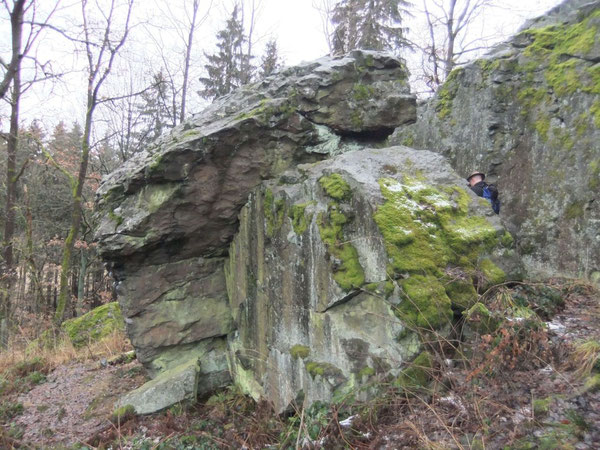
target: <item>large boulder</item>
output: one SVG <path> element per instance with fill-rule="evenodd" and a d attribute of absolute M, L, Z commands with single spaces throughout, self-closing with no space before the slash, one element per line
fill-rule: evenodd
<path fill-rule="evenodd" d="M 600 81 L 600 0 L 570 0 L 555 8 L 543 17 L 532 21 L 512 39 L 494 49 L 484 58 L 452 72 L 435 97 L 420 108 L 417 124 L 399 127 L 390 142 L 418 148 L 435 150 L 447 156 L 456 170 L 464 176 L 475 170 L 487 172 L 489 181 L 496 182 L 501 192 L 502 206 L 501 217 L 515 236 L 524 262 L 531 273 L 587 276 L 600 281 Z"/>
<path fill-rule="evenodd" d="M 348 393 L 358 396 L 368 394 L 360 388 L 374 376 L 384 378 L 398 375 L 402 364 L 421 351 L 420 333 L 434 329 L 442 335 L 449 330 L 454 310 L 469 308 L 490 285 L 504 281 L 506 272 L 514 276 L 515 267 L 510 248 L 512 241 L 487 203 L 473 194 L 439 154 L 401 147 L 349 152 L 316 165 L 302 165 L 277 180 L 266 182 L 254 191 L 240 215 L 240 229 L 231 246 L 226 272 L 231 307 L 238 330 L 230 339 L 232 375 L 235 381 L 256 398 L 267 398 L 281 411 L 301 395 L 309 405 L 316 400 L 330 400 Z"/>
<path fill-rule="evenodd" d="M 323 59 L 286 70 L 257 84 L 244 87 L 222 98 L 154 144 L 145 152 L 128 162 L 105 180 L 98 191 L 98 209 L 101 220 L 97 235 L 100 251 L 117 282 L 117 290 L 128 332 L 139 358 L 153 375 L 182 363 L 189 357 L 213 353 L 223 347 L 224 337 L 236 328 L 229 310 L 223 269 L 230 243 L 238 228 L 238 215 L 250 192 L 264 180 L 274 178 L 296 164 L 314 162 L 359 146 L 365 140 L 382 141 L 399 125 L 416 120 L 415 97 L 409 93 L 406 68 L 399 59 L 380 53 L 356 51 L 345 57 Z"/>

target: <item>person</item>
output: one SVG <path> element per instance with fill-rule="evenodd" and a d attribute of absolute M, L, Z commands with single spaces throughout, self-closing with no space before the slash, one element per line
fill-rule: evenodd
<path fill-rule="evenodd" d="M 498 190 L 494 184 L 489 184 L 484 181 L 485 177 L 484 173 L 476 171 L 469 175 L 466 179 L 469 184 L 469 186 L 474 193 L 480 197 L 486 198 L 490 201 L 492 208 L 496 214 L 499 214 L 500 208 L 500 201 L 498 197 Z"/>

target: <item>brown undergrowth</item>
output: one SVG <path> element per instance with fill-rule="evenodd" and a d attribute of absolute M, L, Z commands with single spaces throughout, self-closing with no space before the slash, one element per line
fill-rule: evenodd
<path fill-rule="evenodd" d="M 593 448 L 600 439 L 600 384 L 592 382 L 599 377 L 600 305 L 597 291 L 588 285 L 562 280 L 552 280 L 545 283 L 516 283 L 497 286 L 479 298 L 480 304 L 467 310 L 455 312 L 454 332 L 443 336 L 431 330 L 417 329 L 429 353 L 429 358 L 418 358 L 396 378 L 373 380 L 380 394 L 367 402 L 356 401 L 351 396 L 332 404 L 317 403 L 305 408 L 300 406 L 284 415 L 276 415 L 267 403 L 258 404 L 232 387 L 195 403 L 177 405 L 164 412 L 148 416 L 131 418 L 115 425 L 110 425 L 79 441 L 78 448 L 179 449 L 246 448 L 357 448 L 474 449 Z"/>

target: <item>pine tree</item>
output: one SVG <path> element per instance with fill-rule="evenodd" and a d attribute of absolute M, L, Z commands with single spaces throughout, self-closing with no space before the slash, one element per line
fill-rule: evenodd
<path fill-rule="evenodd" d="M 236 4 L 230 18 L 226 23 L 226 27 L 217 34 L 217 45 L 218 51 L 214 54 L 204 54 L 209 61 L 205 66 L 207 77 L 199 78 L 205 88 L 199 94 L 206 98 L 212 99 L 226 94 L 245 83 L 250 81 L 253 69 L 250 63 L 252 56 L 244 53 L 244 44 L 246 40 L 242 21 L 238 17 L 238 8 Z"/>
<path fill-rule="evenodd" d="M 408 46 L 405 36 L 406 29 L 401 26 L 403 17 L 407 12 L 409 4 L 406 0 L 341 0 L 334 7 L 332 14 L 332 23 L 334 27 L 332 39 L 333 49 L 336 54 L 343 54 L 354 49 L 387 50 L 396 52 L 402 47 Z"/>
<path fill-rule="evenodd" d="M 274 38 L 270 39 L 266 45 L 265 53 L 262 58 L 260 70 L 260 78 L 263 79 L 271 75 L 276 72 L 280 69 L 282 65 L 281 60 L 278 53 L 277 43 Z"/>

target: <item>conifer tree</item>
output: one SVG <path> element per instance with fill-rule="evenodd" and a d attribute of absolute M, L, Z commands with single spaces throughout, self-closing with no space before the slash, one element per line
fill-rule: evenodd
<path fill-rule="evenodd" d="M 213 99 L 226 94 L 245 83 L 250 81 L 252 70 L 250 62 L 252 57 L 244 52 L 244 45 L 246 38 L 242 21 L 238 17 L 238 8 L 236 4 L 229 19 L 226 23 L 226 27 L 217 34 L 217 53 L 205 55 L 209 62 L 205 66 L 208 75 L 199 79 L 205 88 L 199 92 L 205 98 Z"/>
<path fill-rule="evenodd" d="M 265 52 L 262 58 L 260 70 L 260 78 L 262 79 L 267 77 L 278 71 L 282 65 L 281 60 L 278 53 L 277 43 L 274 38 L 268 41 L 266 45 Z"/>
<path fill-rule="evenodd" d="M 387 50 L 396 52 L 402 47 L 408 46 L 405 36 L 406 29 L 402 27 L 403 16 L 409 13 L 405 10 L 410 4 L 405 0 L 340 0 L 334 7 L 332 13 L 332 22 L 334 29 L 332 38 L 333 50 L 337 54 L 343 54 L 354 49 Z"/>

